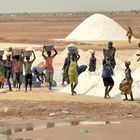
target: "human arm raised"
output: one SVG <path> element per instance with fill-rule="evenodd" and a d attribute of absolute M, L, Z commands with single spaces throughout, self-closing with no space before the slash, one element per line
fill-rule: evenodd
<path fill-rule="evenodd" d="M 45 58 L 46 57 L 44 53 L 44 49 L 45 47 L 44 45 L 42 52 L 42 56 Z"/>
<path fill-rule="evenodd" d="M 33 55 L 33 57 L 34 57 L 32 61 L 34 62 L 36 58 L 34 51 L 32 51 Z"/>
<path fill-rule="evenodd" d="M 58 53 L 56 49 L 54 47 L 53 49 L 55 53 L 51 56 L 54 57 L 58 54 Z"/>
<path fill-rule="evenodd" d="M 80 55 L 78 53 L 77 57 L 77 61 L 80 59 Z"/>

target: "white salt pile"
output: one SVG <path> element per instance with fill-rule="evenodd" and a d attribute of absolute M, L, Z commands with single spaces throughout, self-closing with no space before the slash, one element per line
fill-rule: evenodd
<path fill-rule="evenodd" d="M 89 41 L 98 40 L 125 40 L 127 39 L 126 34 L 127 32 L 116 22 L 110 18 L 104 15 L 100 14 L 94 14 L 86 19 L 72 32 L 64 39 L 69 40 L 85 40 Z"/>
<path fill-rule="evenodd" d="M 104 97 L 105 87 L 104 87 L 102 79 L 101 74 L 100 72 L 91 72 L 87 71 L 83 73 L 79 76 L 78 80 L 79 78 L 79 83 L 77 87 L 76 86 L 76 91 L 78 94 L 87 95 L 102 97 Z M 113 78 L 115 82 L 115 84 L 113 88 L 110 93 L 110 95 L 114 98 L 123 96 L 120 94 L 119 85 L 124 78 L 124 73 L 123 75 L 122 71 L 117 71 L 113 77 Z M 139 92 L 140 86 L 140 78 L 138 78 L 138 74 L 134 73 L 132 75 L 134 79 L 133 85 L 133 89 L 132 89 L 134 96 L 135 100 L 137 98 L 140 98 L 140 90 Z M 61 91 L 66 93 L 70 93 L 71 89 L 70 91 L 70 86 L 68 86 L 61 90 Z M 135 78 L 136 76 L 137 78 Z M 139 69 L 140 71 L 140 68 Z"/>

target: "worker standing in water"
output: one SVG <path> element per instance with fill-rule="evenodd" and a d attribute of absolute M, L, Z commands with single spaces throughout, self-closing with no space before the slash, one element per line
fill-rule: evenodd
<path fill-rule="evenodd" d="M 127 35 L 126 35 L 128 38 L 128 42 L 131 43 L 131 39 L 133 35 L 133 32 L 131 28 L 129 26 L 128 28 Z"/>

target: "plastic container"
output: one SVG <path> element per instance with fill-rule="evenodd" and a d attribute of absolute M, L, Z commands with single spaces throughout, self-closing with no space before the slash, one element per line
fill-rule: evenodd
<path fill-rule="evenodd" d="M 54 46 L 55 45 L 45 45 L 44 47 L 45 51 L 52 51 Z"/>
<path fill-rule="evenodd" d="M 2 49 L 0 49 L 0 56 L 3 56 L 4 54 L 4 50 Z"/>
<path fill-rule="evenodd" d="M 29 58 L 32 54 L 32 50 L 26 50 L 24 53 L 25 58 L 26 57 L 29 56 Z"/>
<path fill-rule="evenodd" d="M 72 44 L 71 43 L 68 47 L 68 49 L 69 53 L 73 54 L 77 54 L 78 53 L 78 49 L 76 45 Z"/>

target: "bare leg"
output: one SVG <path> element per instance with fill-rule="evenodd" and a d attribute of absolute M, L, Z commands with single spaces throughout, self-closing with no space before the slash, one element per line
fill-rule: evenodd
<path fill-rule="evenodd" d="M 51 80 L 50 76 L 51 78 L 51 73 L 49 72 L 48 78 L 49 86 L 50 91 L 51 89 Z"/>
<path fill-rule="evenodd" d="M 131 37 L 128 38 L 129 43 L 131 43 Z"/>
<path fill-rule="evenodd" d="M 19 82 L 19 87 L 18 88 L 20 92 L 20 90 L 21 84 Z"/>
<path fill-rule="evenodd" d="M 107 98 L 108 92 L 108 86 L 106 86 L 105 91 L 104 99 L 105 98 Z"/>
<path fill-rule="evenodd" d="M 107 95 L 109 97 L 110 97 L 109 93 L 112 89 L 114 85 L 111 85 L 108 90 Z"/>
<path fill-rule="evenodd" d="M 71 85 L 71 92 L 73 96 L 74 94 L 74 87 L 72 83 Z"/>
<path fill-rule="evenodd" d="M 125 97 L 124 101 L 127 100 L 128 100 L 127 95 L 127 93 L 124 93 Z"/>
<path fill-rule="evenodd" d="M 73 87 L 73 92 L 76 94 L 77 94 L 74 90 L 76 88 L 77 84 L 76 83 Z"/>
<path fill-rule="evenodd" d="M 29 81 L 30 91 L 32 91 L 32 75 L 30 75 Z"/>
<path fill-rule="evenodd" d="M 11 74 L 9 70 L 8 70 L 6 74 L 6 77 L 9 88 L 9 91 L 12 91 L 11 83 L 10 82 L 10 78 Z"/>
<path fill-rule="evenodd" d="M 65 79 L 65 77 L 63 75 L 62 81 L 62 85 L 64 85 Z"/>
<path fill-rule="evenodd" d="M 131 101 L 134 101 L 132 92 L 131 91 L 130 98 L 131 96 Z"/>
<path fill-rule="evenodd" d="M 25 92 L 27 92 L 28 82 L 28 78 L 26 74 L 25 76 Z"/>

